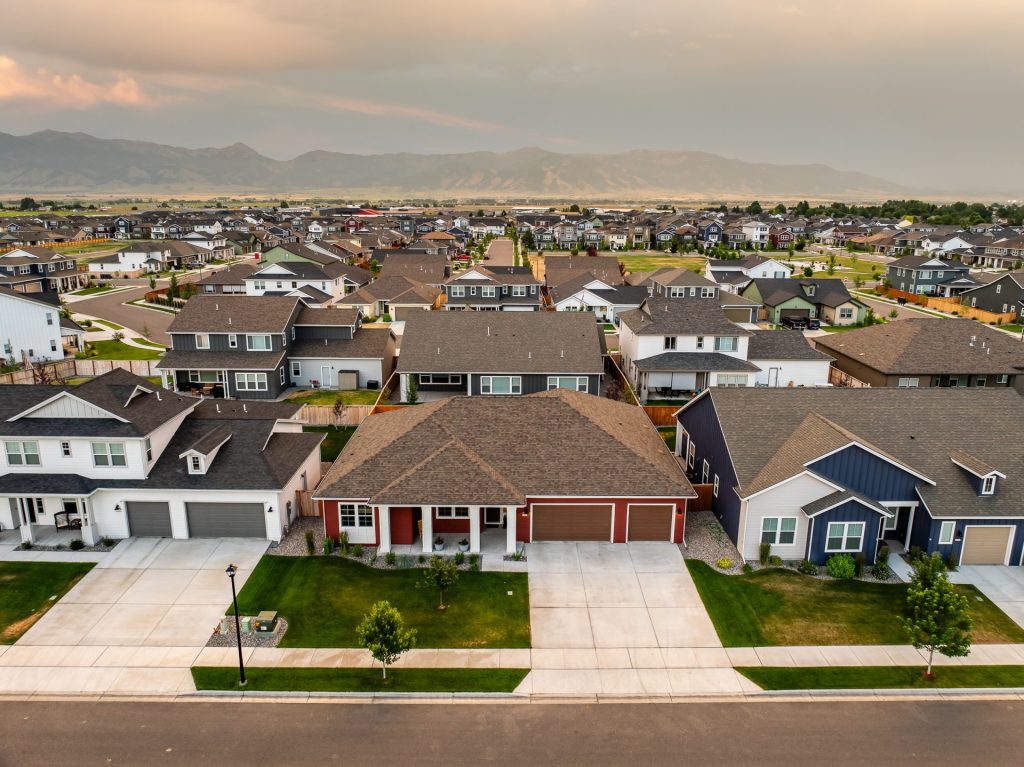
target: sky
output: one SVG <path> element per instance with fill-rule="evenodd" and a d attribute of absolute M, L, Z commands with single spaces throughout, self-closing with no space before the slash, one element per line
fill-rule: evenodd
<path fill-rule="evenodd" d="M 1024 0 L 584 0 L 382 0 L 372 3 L 343 0 L 165 0 L 161 2 L 50 0 L 29 14 L 14 0 L 0 0 L 0 17 L 18 21 L 0 25 L 0 131 L 17 134 L 53 129 L 195 147 L 244 143 L 273 158 L 287 159 L 314 148 L 357 153 L 503 151 L 529 146 L 576 153 L 653 149 L 698 150 L 756 162 L 814 163 L 869 173 L 919 189 L 993 193 L 1019 189 L 1024 172 L 1021 127 L 1024 122 Z"/>

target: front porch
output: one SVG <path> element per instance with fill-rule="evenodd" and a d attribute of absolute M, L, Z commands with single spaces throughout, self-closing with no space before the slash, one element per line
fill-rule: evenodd
<path fill-rule="evenodd" d="M 87 545 L 96 545 L 99 537 L 96 527 L 92 522 L 88 497 L 46 496 L 40 497 L 14 497 L 0 500 L 0 540 L 6 543 L 12 542 L 42 546 L 67 546 L 76 539 Z"/>
<path fill-rule="evenodd" d="M 513 553 L 507 551 L 507 538 L 506 531 L 502 529 L 486 528 L 480 534 L 480 552 L 473 552 L 466 549 L 467 553 L 478 553 L 485 559 L 494 558 L 501 561 L 506 554 Z M 434 548 L 432 543 L 431 553 L 450 555 L 461 550 L 459 542 L 467 536 L 457 533 L 434 534 L 434 539 L 440 538 L 444 541 L 441 550 Z M 418 540 L 411 544 L 404 544 L 392 545 L 391 549 L 397 556 L 418 556 L 425 553 L 422 540 Z M 526 543 L 518 543 L 519 550 L 525 550 Z"/>
<path fill-rule="evenodd" d="M 517 526 L 518 510 L 515 506 L 448 506 L 392 507 L 382 506 L 377 508 L 377 519 L 379 538 L 378 551 L 418 555 L 434 553 L 434 540 L 443 540 L 444 552 L 451 553 L 460 550 L 459 541 L 468 541 L 467 554 L 482 554 L 486 543 L 488 553 L 515 554 L 518 548 Z"/>

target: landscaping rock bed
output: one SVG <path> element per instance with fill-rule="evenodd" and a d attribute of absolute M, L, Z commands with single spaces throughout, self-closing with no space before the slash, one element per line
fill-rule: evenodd
<path fill-rule="evenodd" d="M 243 647 L 262 648 L 270 648 L 277 647 L 288 627 L 287 621 L 282 618 L 278 618 L 276 627 L 274 632 L 253 632 L 241 635 L 241 643 Z M 206 647 L 236 647 L 235 619 L 232 615 L 226 619 L 227 633 L 220 633 L 220 626 L 214 631 Z"/>
<path fill-rule="evenodd" d="M 51 551 L 56 551 L 72 553 L 84 553 L 107 552 L 112 550 L 120 540 L 115 540 L 109 546 L 102 543 L 92 546 L 83 546 L 82 548 L 72 549 L 66 545 L 47 546 L 47 545 L 32 544 L 31 546 L 19 545 L 18 550 L 53 552 Z"/>

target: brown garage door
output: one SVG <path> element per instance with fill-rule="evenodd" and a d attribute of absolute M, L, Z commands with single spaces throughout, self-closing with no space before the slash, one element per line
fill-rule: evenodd
<path fill-rule="evenodd" d="M 671 537 L 673 505 L 631 505 L 629 509 L 628 526 L 628 541 L 669 541 Z"/>
<path fill-rule="evenodd" d="M 780 310 L 780 318 L 789 317 L 808 319 L 810 315 L 810 309 L 803 309 L 785 308 Z"/>
<path fill-rule="evenodd" d="M 609 541 L 611 538 L 612 506 L 607 504 L 575 505 L 542 504 L 532 506 L 533 519 L 532 537 L 534 541 L 555 540 Z"/>
<path fill-rule="evenodd" d="M 1006 554 L 1012 528 L 995 526 L 968 526 L 965 531 L 962 559 L 961 563 L 965 565 L 1001 565 L 1005 564 Z"/>

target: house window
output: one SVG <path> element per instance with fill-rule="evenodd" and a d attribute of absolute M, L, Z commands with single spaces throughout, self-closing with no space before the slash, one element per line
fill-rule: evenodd
<path fill-rule="evenodd" d="M 51 339 L 50 342 L 50 348 L 52 352 L 56 352 L 57 350 L 57 346 L 56 341 Z"/>
<path fill-rule="evenodd" d="M 203 473 L 202 468 L 202 457 L 193 455 L 189 457 L 189 474 L 199 474 Z"/>
<path fill-rule="evenodd" d="M 264 373 L 235 373 L 235 382 L 236 390 L 241 391 L 266 391 L 268 387 L 267 382 L 267 375 Z"/>
<path fill-rule="evenodd" d="M 373 516 L 371 506 L 363 504 L 339 504 L 340 523 L 341 527 L 359 527 L 366 528 L 373 527 Z"/>
<path fill-rule="evenodd" d="M 420 384 L 462 385 L 463 380 L 462 374 L 419 374 L 418 379 Z"/>
<path fill-rule="evenodd" d="M 688 290 L 689 297 L 695 297 L 696 295 L 696 290 L 698 290 L 694 287 L 690 287 Z"/>
<path fill-rule="evenodd" d="M 663 342 L 663 348 L 666 350 L 675 350 L 677 347 L 677 338 L 674 336 L 665 336 Z"/>
<path fill-rule="evenodd" d="M 279 380 L 281 385 L 285 385 L 286 375 L 285 367 L 282 365 L 279 369 Z"/>
<path fill-rule="evenodd" d="M 738 337 L 716 337 L 714 347 L 717 352 L 735 352 L 738 347 Z"/>
<path fill-rule="evenodd" d="M 481 289 L 481 297 L 488 298 L 494 298 L 496 295 L 496 288 L 492 286 L 482 286 Z"/>
<path fill-rule="evenodd" d="M 228 337 L 228 347 L 232 349 L 236 349 L 238 345 L 237 340 L 237 334 L 230 334 Z"/>
<path fill-rule="evenodd" d="M 976 378 L 975 386 L 979 388 L 984 388 L 987 384 L 987 378 L 984 376 L 980 376 Z"/>
<path fill-rule="evenodd" d="M 718 497 L 719 483 L 719 475 L 714 474 L 713 479 L 713 495 L 716 499 Z"/>
<path fill-rule="evenodd" d="M 719 374 L 717 377 L 717 385 L 721 387 L 743 387 L 747 386 L 748 380 L 748 376 L 744 374 Z"/>
<path fill-rule="evenodd" d="M 898 388 L 918 388 L 919 384 L 919 377 L 900 377 L 898 383 Z"/>
<path fill-rule="evenodd" d="M 995 491 L 996 481 L 996 476 L 988 476 L 983 478 L 983 481 L 981 495 L 993 495 Z"/>
<path fill-rule="evenodd" d="M 122 467 L 126 466 L 126 458 L 124 444 L 120 443 L 93 442 L 91 445 L 92 449 L 94 467 Z"/>
<path fill-rule="evenodd" d="M 853 309 L 848 307 L 844 307 L 839 309 L 839 319 L 853 319 Z"/>
<path fill-rule="evenodd" d="M 687 453 L 687 465 L 691 470 L 694 466 L 695 460 L 695 444 L 691 439 L 688 444 Z"/>
<path fill-rule="evenodd" d="M 940 545 L 949 545 L 953 543 L 956 525 L 955 521 L 942 521 L 940 528 L 938 543 Z"/>
<path fill-rule="evenodd" d="M 440 519 L 469 518 L 469 511 L 468 507 L 437 507 L 436 512 L 436 517 Z"/>
<path fill-rule="evenodd" d="M 998 374 L 996 380 L 997 384 L 1002 384 L 1004 385 L 1008 383 L 1008 374 Z"/>
<path fill-rule="evenodd" d="M 522 385 L 520 376 L 483 376 L 481 379 L 481 394 L 492 394 L 496 395 L 505 394 L 515 394 L 517 395 L 522 393 Z"/>
<path fill-rule="evenodd" d="M 684 297 L 686 290 L 685 288 L 675 287 L 670 287 L 669 290 L 669 297 L 675 298 Z"/>
<path fill-rule="evenodd" d="M 72 454 L 71 443 L 67 441 L 61 441 L 61 452 L 64 457 L 70 457 Z"/>
<path fill-rule="evenodd" d="M 189 381 L 192 383 L 223 383 L 223 375 L 222 371 L 199 371 L 193 370 L 189 372 Z"/>
<path fill-rule="evenodd" d="M 795 541 L 797 522 L 797 517 L 766 517 L 762 519 L 761 534 L 761 543 L 767 543 L 773 545 L 792 545 Z"/>
<path fill-rule="evenodd" d="M 588 392 L 588 381 L 587 377 L 567 377 L 549 376 L 547 379 L 547 390 L 560 389 L 567 389 L 584 392 Z"/>
<path fill-rule="evenodd" d="M 254 283 L 254 290 L 259 291 L 265 291 L 266 287 L 265 281 L 261 280 L 255 280 Z"/>
<path fill-rule="evenodd" d="M 291 374 L 293 378 L 297 378 L 301 376 L 301 362 L 292 360 L 291 363 Z"/>
<path fill-rule="evenodd" d="M 210 339 L 208 334 L 195 334 L 195 345 L 197 349 L 210 349 Z"/>
<path fill-rule="evenodd" d="M 46 315 L 47 325 L 53 326 L 52 325 L 54 324 L 53 313 L 51 312 L 47 312 Z"/>
<path fill-rule="evenodd" d="M 701 484 L 706 484 L 707 482 L 710 470 L 709 462 L 706 459 L 702 461 Z"/>
<path fill-rule="evenodd" d="M 701 298 L 713 298 L 715 292 L 713 288 L 705 287 L 701 287 Z"/>
<path fill-rule="evenodd" d="M 460 286 L 453 285 L 449 287 L 449 295 L 452 297 L 463 297 L 465 294 L 465 286 Z"/>
<path fill-rule="evenodd" d="M 272 350 L 272 341 L 270 335 L 248 335 L 246 338 L 246 348 L 250 351 L 268 351 Z"/>
<path fill-rule="evenodd" d="M 470 286 L 469 290 L 469 294 L 472 296 L 476 296 L 476 286 Z"/>
<path fill-rule="evenodd" d="M 512 296 L 517 297 L 525 297 L 527 293 L 525 285 L 512 285 Z"/>
<path fill-rule="evenodd" d="M 15 466 L 36 466 L 40 465 L 40 459 L 38 447 L 38 443 L 34 441 L 6 441 L 5 447 L 8 465 Z"/>
<path fill-rule="evenodd" d="M 865 524 L 861 522 L 830 522 L 827 528 L 826 553 L 847 553 L 858 552 L 862 550 Z"/>
<path fill-rule="evenodd" d="M 152 462 L 153 458 L 152 446 L 151 439 L 147 437 L 144 442 L 146 457 L 147 462 Z"/>

